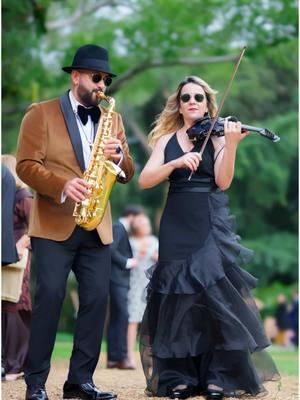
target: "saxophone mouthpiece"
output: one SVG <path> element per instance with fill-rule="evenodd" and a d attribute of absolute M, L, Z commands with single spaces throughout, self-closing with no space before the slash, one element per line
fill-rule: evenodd
<path fill-rule="evenodd" d="M 109 98 L 106 96 L 102 90 L 98 90 L 95 92 L 97 97 L 98 97 L 99 101 L 101 100 L 105 100 L 105 101 L 109 102 Z"/>

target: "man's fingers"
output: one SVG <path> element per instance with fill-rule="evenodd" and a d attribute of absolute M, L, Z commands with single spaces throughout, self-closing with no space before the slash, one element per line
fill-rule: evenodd
<path fill-rule="evenodd" d="M 68 197 L 71 197 L 73 201 L 74 200 L 76 202 L 83 202 L 81 201 L 85 200 L 86 197 L 81 194 L 77 193 L 79 194 L 75 194 L 73 193 Z"/>
<path fill-rule="evenodd" d="M 77 187 L 74 186 L 70 187 L 66 193 L 67 195 L 76 196 L 77 198 L 80 197 L 80 201 L 84 200 L 88 195 L 89 193 L 87 189 L 82 187 Z"/>
<path fill-rule="evenodd" d="M 117 138 L 109 138 L 111 139 L 104 140 L 104 144 L 106 145 L 107 144 L 113 144 L 111 143 L 117 144 L 121 144 L 121 141 Z"/>
<path fill-rule="evenodd" d="M 76 202 L 80 202 L 84 200 L 85 200 L 86 196 L 80 192 L 73 188 L 67 192 L 66 195 L 70 198 Z"/>
<path fill-rule="evenodd" d="M 76 189 L 77 188 L 71 188 L 66 192 L 67 196 L 71 198 L 75 201 L 78 202 L 82 201 L 86 198 L 85 194 L 84 194 Z"/>
<path fill-rule="evenodd" d="M 76 202 L 78 202 L 82 201 L 87 197 L 89 196 L 89 189 L 90 185 L 84 180 L 79 178 L 74 178 L 66 184 L 64 191 L 66 195 Z"/>
<path fill-rule="evenodd" d="M 119 154 L 113 154 L 115 155 L 111 155 L 111 159 L 113 159 L 115 161 L 119 161 L 120 160 L 122 156 Z"/>
<path fill-rule="evenodd" d="M 77 178 L 74 181 L 74 183 L 80 185 L 81 187 L 83 186 L 88 189 L 90 185 L 83 179 Z"/>
<path fill-rule="evenodd" d="M 88 194 L 88 192 L 89 186 L 84 186 L 80 184 L 76 184 L 73 188 L 75 190 L 80 192 L 84 194 Z"/>

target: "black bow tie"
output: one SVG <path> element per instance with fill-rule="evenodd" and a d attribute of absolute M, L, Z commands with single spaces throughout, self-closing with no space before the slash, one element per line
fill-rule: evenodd
<path fill-rule="evenodd" d="M 100 114 L 100 110 L 99 107 L 95 106 L 94 107 L 86 108 L 80 105 L 78 105 L 78 107 L 77 111 L 80 118 L 84 126 L 86 124 L 88 120 L 88 115 L 90 115 L 93 122 L 96 123 L 99 121 Z"/>

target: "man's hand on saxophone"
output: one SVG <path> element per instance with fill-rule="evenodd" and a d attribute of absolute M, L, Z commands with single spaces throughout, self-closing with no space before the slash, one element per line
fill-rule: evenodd
<path fill-rule="evenodd" d="M 84 200 L 85 198 L 89 197 L 89 192 L 88 190 L 90 186 L 84 179 L 79 178 L 75 178 L 66 182 L 65 187 L 64 185 L 63 195 L 64 195 L 70 198 L 76 202 L 80 202 Z"/>
<path fill-rule="evenodd" d="M 122 150 L 121 142 L 119 139 L 115 138 L 111 138 L 109 139 L 104 141 L 104 154 L 108 159 L 112 159 L 113 161 L 117 163 L 121 160 L 123 151 Z"/>

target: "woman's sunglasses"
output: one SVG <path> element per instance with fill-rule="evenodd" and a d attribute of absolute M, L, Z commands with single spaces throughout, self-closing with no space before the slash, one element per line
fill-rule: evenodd
<path fill-rule="evenodd" d="M 192 96 L 189 94 L 182 94 L 180 97 L 181 101 L 184 103 L 185 103 L 189 102 Z M 205 96 L 202 94 L 197 94 L 193 95 L 193 96 L 196 102 L 200 103 L 204 101 Z"/>

